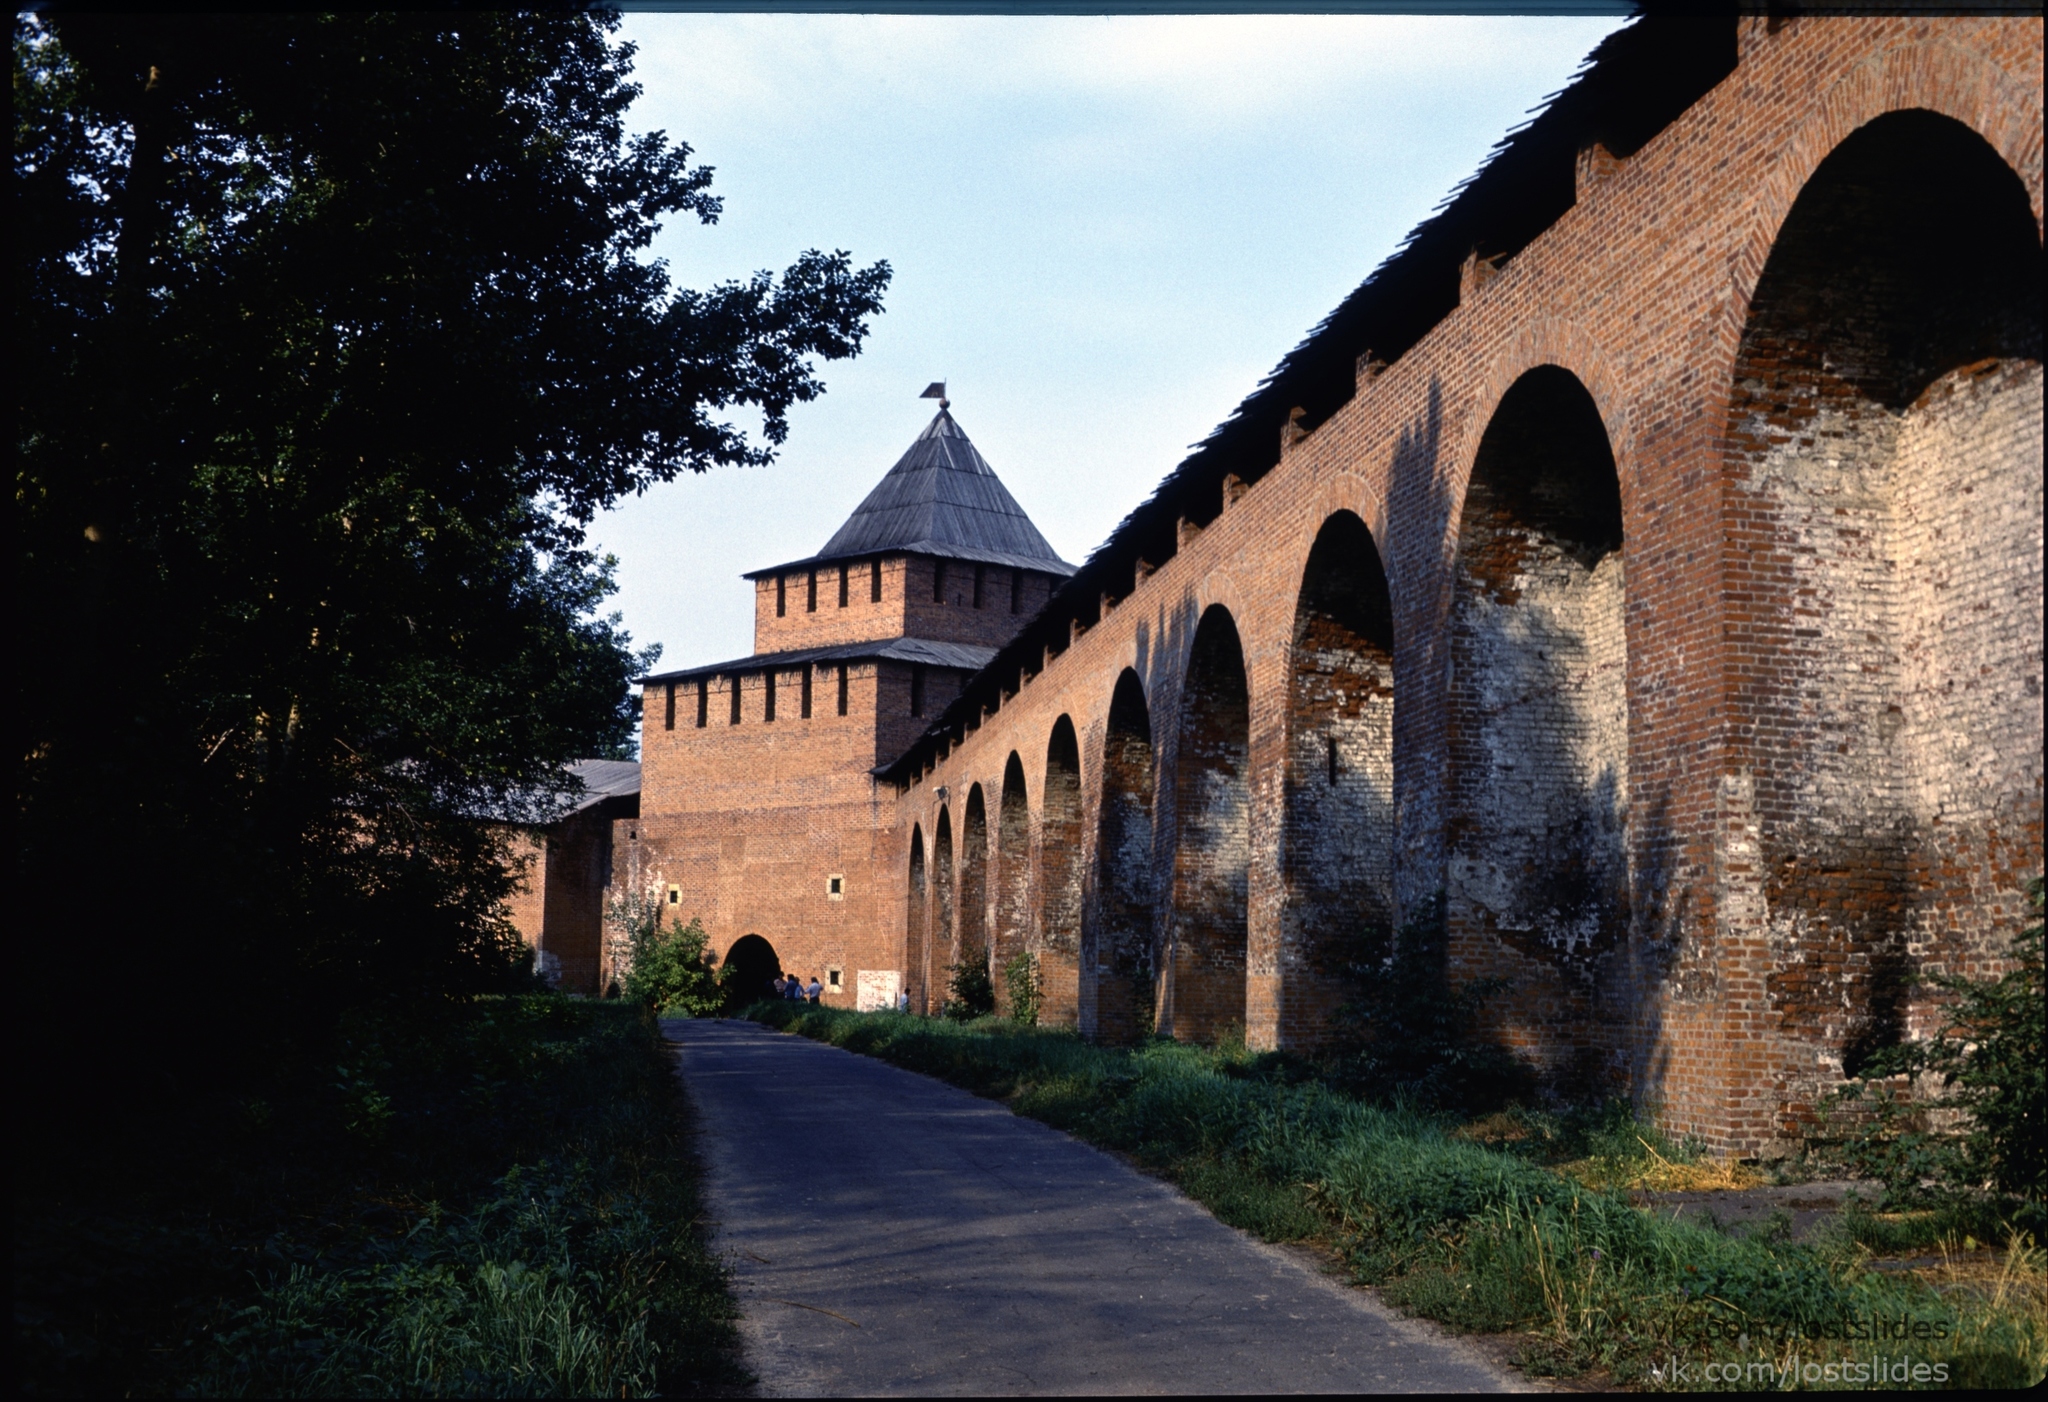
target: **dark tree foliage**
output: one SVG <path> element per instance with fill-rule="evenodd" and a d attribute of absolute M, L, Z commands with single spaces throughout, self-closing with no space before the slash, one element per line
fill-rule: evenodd
<path fill-rule="evenodd" d="M 632 48 L 612 40 L 617 17 L 585 13 L 108 16 L 47 11 L 14 24 L 14 383 L 16 387 L 16 943 L 28 1034 L 59 1036 L 67 1019 L 33 1017 L 76 993 L 199 1048 L 220 999 L 261 1002 L 295 1024 L 376 995 L 461 992 L 513 978 L 503 838 L 477 815 L 514 813 L 572 757 L 621 752 L 631 743 L 627 680 L 650 661 L 601 609 L 612 567 L 582 543 L 594 511 L 680 472 L 768 462 L 792 406 L 822 393 L 815 363 L 857 354 L 890 272 L 812 251 L 785 272 L 700 291 L 676 290 L 646 249 L 664 215 L 717 218 L 709 171 L 663 135 L 626 136 Z M 725 419 L 758 412 L 765 444 Z"/>

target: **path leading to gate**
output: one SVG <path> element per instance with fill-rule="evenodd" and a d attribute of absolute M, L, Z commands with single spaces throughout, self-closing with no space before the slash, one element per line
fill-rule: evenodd
<path fill-rule="evenodd" d="M 1463 1391 L 1504 1391 L 1518 1385 L 1467 1348 L 1221 1223 L 1173 1189 L 1076 1140 L 946 1084 L 815 1042 L 743 1022 L 665 1022 L 698 1109 L 717 1248 L 733 1262 L 749 1360 L 770 1395 Z"/>

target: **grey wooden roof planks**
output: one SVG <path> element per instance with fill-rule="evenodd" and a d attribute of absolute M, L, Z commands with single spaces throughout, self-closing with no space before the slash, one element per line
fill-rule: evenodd
<path fill-rule="evenodd" d="M 888 553 L 915 553 L 1071 575 L 1075 568 L 1059 557 L 943 405 L 937 415 L 816 556 L 748 573 L 746 578 L 757 578 L 822 563 Z"/>

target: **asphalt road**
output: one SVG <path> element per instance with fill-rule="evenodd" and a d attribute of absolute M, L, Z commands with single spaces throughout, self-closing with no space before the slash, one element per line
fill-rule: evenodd
<path fill-rule="evenodd" d="M 1301 1258 L 1223 1225 L 1175 1190 L 1076 1140 L 945 1084 L 817 1043 L 739 1021 L 666 1022 L 698 1111 L 718 1247 L 734 1265 L 749 1361 L 768 1395 L 1512 1391 L 1519 1384 L 1467 1348 L 1323 1276 Z"/>

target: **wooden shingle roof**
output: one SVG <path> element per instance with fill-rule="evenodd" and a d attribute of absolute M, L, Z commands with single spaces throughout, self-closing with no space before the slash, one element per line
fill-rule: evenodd
<path fill-rule="evenodd" d="M 891 553 L 912 553 L 1023 568 L 1065 576 L 1075 569 L 1059 557 L 943 405 L 936 416 L 818 554 L 805 559 L 749 572 L 745 577 L 757 578 L 828 562 Z"/>

